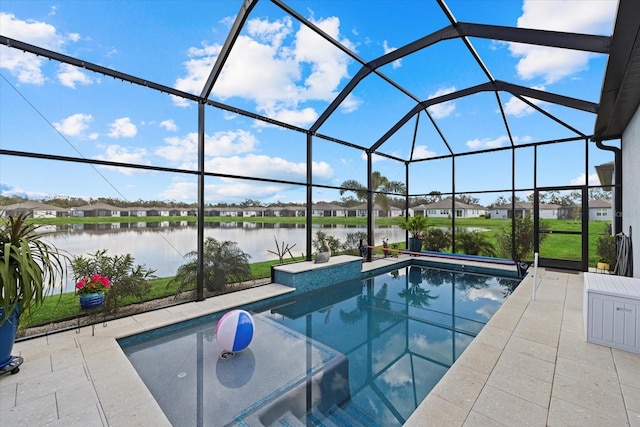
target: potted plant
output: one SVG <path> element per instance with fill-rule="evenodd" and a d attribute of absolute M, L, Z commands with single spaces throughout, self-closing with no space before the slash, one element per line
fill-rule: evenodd
<path fill-rule="evenodd" d="M 27 214 L 15 216 L 0 217 L 0 369 L 8 365 L 14 360 L 11 353 L 17 330 L 19 316 L 24 313 L 29 313 L 43 303 L 45 295 L 59 285 L 62 293 L 61 281 L 65 271 L 64 263 L 67 258 L 64 254 L 60 253 L 56 247 L 42 239 L 42 234 L 36 232 L 38 225 L 26 222 Z"/>
<path fill-rule="evenodd" d="M 409 250 L 412 252 L 420 252 L 422 248 L 423 233 L 428 226 L 428 221 L 427 217 L 418 215 L 408 218 L 399 224 L 400 228 L 401 228 L 407 231 L 411 234 L 409 241 Z"/>
<path fill-rule="evenodd" d="M 76 292 L 79 296 L 79 301 L 81 309 L 99 308 L 104 302 L 105 292 L 109 290 L 111 285 L 109 278 L 103 275 L 97 274 L 91 274 L 93 275 L 82 277 L 76 284 Z"/>

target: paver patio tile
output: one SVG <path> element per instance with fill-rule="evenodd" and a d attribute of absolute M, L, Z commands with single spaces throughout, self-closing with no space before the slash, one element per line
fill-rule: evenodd
<path fill-rule="evenodd" d="M 616 419 L 612 419 L 596 411 L 571 403 L 559 398 L 552 396 L 549 411 L 549 416 L 547 425 L 550 427 L 617 427 L 629 426 L 627 423 Z"/>
<path fill-rule="evenodd" d="M 512 336 L 504 349 L 527 355 L 549 362 L 555 362 L 557 354 L 557 349 L 553 347 L 533 341 L 528 340 L 517 336 Z"/>
<path fill-rule="evenodd" d="M 547 409 L 543 407 L 498 389 L 487 384 L 483 389 L 473 410 L 493 420 L 501 422 L 509 426 L 545 426 L 547 418 Z M 513 410 L 509 408 L 518 407 L 518 410 Z"/>
<path fill-rule="evenodd" d="M 434 388 L 431 393 L 451 402 L 464 409 L 470 410 L 479 395 L 487 380 L 487 374 L 481 374 L 476 370 L 464 365 L 457 365 L 449 370 L 445 376 Z"/>
<path fill-rule="evenodd" d="M 595 411 L 605 417 L 622 422 L 626 423 L 627 419 L 626 412 L 620 388 L 616 389 L 609 384 L 602 384 L 593 382 L 589 377 L 567 377 L 557 374 L 554 378 L 552 396 L 567 402 Z"/>
<path fill-rule="evenodd" d="M 547 382 L 512 369 L 505 367 L 501 367 L 498 369 L 494 369 L 486 384 L 528 401 L 544 407 L 548 407 L 551 394 L 551 390 L 552 386 L 551 382 Z"/>
<path fill-rule="evenodd" d="M 429 395 L 410 417 L 404 425 L 404 427 L 421 427 L 432 426 L 436 427 L 445 426 L 451 427 L 462 426 L 467 415 L 467 411 L 448 401 L 434 395 Z"/>

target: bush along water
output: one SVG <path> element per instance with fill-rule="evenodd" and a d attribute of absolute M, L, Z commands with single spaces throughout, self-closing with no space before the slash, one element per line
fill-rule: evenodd
<path fill-rule="evenodd" d="M 71 267 L 75 279 L 80 283 L 83 279 L 100 276 L 108 279 L 110 284 L 109 291 L 105 297 L 105 304 L 109 312 L 116 312 L 123 298 L 130 296 L 142 301 L 151 289 L 150 279 L 156 278 L 154 270 L 148 268 L 144 265 L 136 265 L 131 254 L 111 256 L 107 254 L 107 250 L 103 249 L 86 256 L 74 256 L 71 261 Z"/>

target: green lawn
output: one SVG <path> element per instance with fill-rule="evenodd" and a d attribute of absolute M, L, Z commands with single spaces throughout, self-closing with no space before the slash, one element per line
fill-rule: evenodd
<path fill-rule="evenodd" d="M 78 297 L 74 292 L 45 296 L 43 305 L 31 313 L 24 313 L 20 318 L 20 328 L 25 328 L 37 326 L 59 321 L 73 319 L 85 315 L 79 308 Z M 147 301 L 174 295 L 176 291 L 177 286 L 173 284 L 169 284 L 171 277 L 151 279 L 151 290 L 142 300 L 132 297 L 124 298 L 118 305 L 125 305 Z M 250 264 L 251 270 L 254 278 L 258 279 L 271 277 L 271 265 L 277 265 L 279 261 L 267 261 Z M 291 262 L 290 258 L 284 262 Z M 302 258 L 297 258 L 297 260 L 302 260 Z"/>

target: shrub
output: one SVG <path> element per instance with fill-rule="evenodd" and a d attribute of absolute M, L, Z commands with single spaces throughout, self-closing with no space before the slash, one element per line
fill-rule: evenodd
<path fill-rule="evenodd" d="M 156 270 L 150 269 L 143 265 L 134 265 L 134 259 L 130 254 L 109 256 L 105 248 L 87 256 L 73 256 L 71 262 L 71 267 L 76 281 L 83 277 L 91 276 L 96 274 L 108 277 L 111 282 L 110 291 L 106 294 L 105 303 L 107 310 L 113 312 L 117 311 L 119 300 L 124 297 L 131 296 L 142 300 L 152 287 L 149 280 L 156 277 L 154 274 Z"/>
<path fill-rule="evenodd" d="M 515 218 L 515 250 L 512 252 L 512 223 L 510 220 L 510 225 L 502 230 L 502 232 L 497 236 L 499 251 L 499 256 L 517 261 L 533 260 L 534 242 L 534 227 L 532 215 L 527 215 L 523 217 L 519 216 Z M 548 230 L 548 227 L 544 221 L 540 221 L 540 231 Z M 540 233 L 539 238 L 541 243 L 547 237 L 547 233 Z"/>
<path fill-rule="evenodd" d="M 423 242 L 423 247 L 425 250 L 432 251 L 442 252 L 451 246 L 451 234 L 449 231 L 434 227 L 429 227 L 426 231 L 424 235 Z"/>
<path fill-rule="evenodd" d="M 209 236 L 205 241 L 203 246 L 204 276 L 204 284 L 208 291 L 223 293 L 231 283 L 237 283 L 249 280 L 253 278 L 248 262 L 251 256 L 241 250 L 236 242 L 228 241 L 219 241 Z M 178 284 L 176 295 L 186 288 L 194 288 L 197 283 L 197 267 L 198 255 L 197 251 L 191 251 L 185 257 L 190 261 L 178 268 L 176 275 L 167 285 Z"/>
<path fill-rule="evenodd" d="M 366 246 L 367 242 L 367 233 L 362 231 L 351 233 L 347 233 L 345 242 L 342 246 L 342 248 L 345 252 L 353 255 L 360 256 L 360 241 L 362 241 Z"/>
<path fill-rule="evenodd" d="M 488 241 L 486 235 L 480 232 L 472 232 L 459 230 L 461 231 L 456 232 L 455 241 L 457 250 L 469 255 L 482 255 L 491 257 L 496 256 L 496 252 L 492 243 Z"/>
<path fill-rule="evenodd" d="M 597 242 L 596 251 L 599 261 L 605 263 L 609 264 L 611 270 L 613 270 L 616 263 L 616 241 L 615 236 L 609 234 L 600 236 Z"/>
<path fill-rule="evenodd" d="M 314 249 L 318 252 L 324 251 L 323 246 L 323 240 L 326 240 L 328 244 L 332 254 L 336 254 L 341 252 L 343 246 L 340 240 L 320 230 L 316 232 L 316 238 L 312 240 L 312 244 Z"/>

